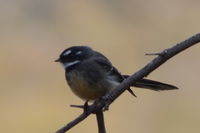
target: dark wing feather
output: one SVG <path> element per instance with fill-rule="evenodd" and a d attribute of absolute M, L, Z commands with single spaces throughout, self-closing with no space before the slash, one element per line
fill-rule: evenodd
<path fill-rule="evenodd" d="M 116 77 L 116 79 L 118 82 L 122 82 L 124 79 L 124 77 L 119 73 L 121 72 L 117 72 L 119 71 L 113 66 L 112 65 L 112 64 L 105 56 L 98 52 L 96 52 L 96 55 L 94 59 L 95 62 L 104 69 L 105 72 L 112 76 Z"/>
<path fill-rule="evenodd" d="M 104 70 L 105 71 L 111 76 L 114 76 L 118 82 L 122 82 L 124 79 L 122 75 L 118 72 L 116 68 L 107 63 L 102 61 L 103 60 L 97 60 L 95 61 L 99 64 L 97 65 L 100 65 Z"/>
<path fill-rule="evenodd" d="M 124 79 L 124 78 L 116 68 L 112 66 L 111 62 L 104 56 L 100 53 L 96 52 L 97 57 L 96 55 L 95 58 L 95 62 L 101 66 L 107 73 L 109 73 L 110 76 L 114 76 L 116 78 L 114 79 L 121 83 Z M 127 89 L 133 96 L 137 97 L 136 96 L 133 91 L 129 88 Z"/>

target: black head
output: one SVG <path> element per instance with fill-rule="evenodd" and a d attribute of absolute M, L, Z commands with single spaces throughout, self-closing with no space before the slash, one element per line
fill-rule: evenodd
<path fill-rule="evenodd" d="M 73 46 L 69 48 L 68 48 L 61 53 L 59 58 L 56 60 L 54 61 L 56 62 L 60 62 L 65 68 L 66 69 L 67 69 L 73 66 L 80 64 L 81 62 L 82 61 L 91 57 L 92 56 L 94 51 L 89 47 L 85 46 Z"/>

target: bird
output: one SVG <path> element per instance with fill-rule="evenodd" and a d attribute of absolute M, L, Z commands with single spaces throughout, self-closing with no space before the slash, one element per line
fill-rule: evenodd
<path fill-rule="evenodd" d="M 58 62 L 64 67 L 65 71 L 65 77 L 68 84 L 72 91 L 76 95 L 80 98 L 86 101 L 85 104 L 86 105 L 88 101 L 93 101 L 98 99 L 102 97 L 114 89 L 121 83 L 130 76 L 128 75 L 124 75 L 119 72 L 116 67 L 114 67 L 109 59 L 101 53 L 92 49 L 91 47 L 87 46 L 71 46 L 63 51 L 60 55 L 58 59 L 55 60 L 55 62 Z M 131 85 L 131 87 L 135 87 L 153 90 L 155 91 L 159 91 L 170 90 L 179 89 L 176 86 L 144 78 L 138 80 Z M 136 97 L 136 96 L 129 86 L 127 89 L 132 95 Z"/>

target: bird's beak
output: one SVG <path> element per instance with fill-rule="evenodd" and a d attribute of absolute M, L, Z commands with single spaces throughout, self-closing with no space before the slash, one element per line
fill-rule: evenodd
<path fill-rule="evenodd" d="M 54 61 L 56 62 L 60 62 L 60 58 L 59 58 Z"/>

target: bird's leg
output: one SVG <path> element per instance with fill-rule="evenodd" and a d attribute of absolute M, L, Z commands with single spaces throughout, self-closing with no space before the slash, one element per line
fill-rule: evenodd
<path fill-rule="evenodd" d="M 86 100 L 83 106 L 84 112 L 85 113 L 89 112 L 88 111 L 88 106 L 89 108 L 88 104 L 88 100 Z"/>

